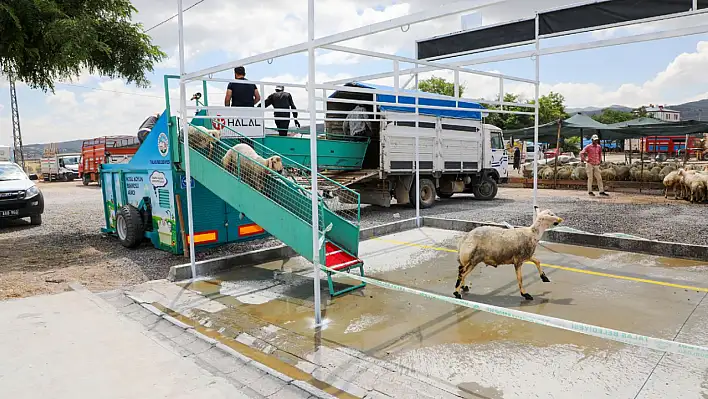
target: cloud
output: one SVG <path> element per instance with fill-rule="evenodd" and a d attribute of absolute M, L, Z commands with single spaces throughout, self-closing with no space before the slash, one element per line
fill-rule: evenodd
<path fill-rule="evenodd" d="M 138 89 L 122 81 L 96 77 L 86 71 L 68 84 L 58 84 L 56 94 L 43 96 L 33 92 L 38 101 L 21 101 L 22 128 L 25 143 L 48 142 L 120 134 L 133 134 L 147 116 L 165 108 L 164 92 L 160 85 L 161 77 L 150 77 L 157 87 L 146 89 Z M 236 2 L 224 0 L 208 0 L 185 13 L 187 64 L 215 64 L 305 41 L 307 34 L 307 8 L 304 0 L 274 0 L 267 2 Z M 708 69 L 708 42 L 699 42 L 695 51 L 679 55 L 651 79 L 644 83 L 609 86 L 594 82 L 572 81 L 541 85 L 541 93 L 560 92 L 565 96 L 569 107 L 622 105 L 635 106 L 651 103 L 676 103 L 708 97 L 703 70 Z M 431 4 L 430 0 L 318 0 L 316 6 L 316 37 L 328 35 L 431 8 L 452 0 Z M 398 29 L 340 44 L 392 54 L 411 54 L 416 40 L 460 30 L 460 14 L 412 26 L 406 33 Z M 481 10 L 483 24 L 487 25 L 531 16 L 534 11 L 571 4 L 578 0 L 513 0 Z M 318 82 L 354 77 L 370 58 L 322 50 L 318 55 Z M 177 68 L 177 29 L 175 19 L 149 32 L 153 38 L 170 56 L 158 68 Z M 466 87 L 465 97 L 493 99 L 498 94 L 499 80 L 462 73 L 461 78 Z M 135 0 L 134 5 L 140 10 L 135 19 L 149 28 L 176 13 L 174 7 L 165 8 L 163 2 Z M 11 132 L 7 83 L 0 75 L 0 102 L 6 105 L 0 114 L 0 132 Z M 264 81 L 304 84 L 308 78 L 303 74 L 281 73 L 263 77 Z M 504 89 L 532 99 L 534 86 L 506 81 Z M 226 83 L 209 84 L 209 94 L 212 104 L 221 104 Z M 298 108 L 307 108 L 307 91 L 290 86 L 286 89 L 291 92 Z M 173 110 L 177 112 L 179 91 L 174 80 L 170 92 Z M 441 71 L 434 75 L 452 80 L 452 73 Z M 634 28 L 621 28 L 613 31 L 611 35 L 623 34 Z M 191 84 L 187 90 L 188 96 L 202 88 Z M 375 83 L 392 84 L 392 79 L 384 79 Z M 271 93 L 274 87 L 266 87 L 263 97 Z M 422 80 L 433 75 L 429 73 L 421 75 Z M 654 25 L 640 29 L 659 29 Z M 20 96 L 30 92 L 24 87 Z M 3 133 L 1 141 L 10 135 Z"/>

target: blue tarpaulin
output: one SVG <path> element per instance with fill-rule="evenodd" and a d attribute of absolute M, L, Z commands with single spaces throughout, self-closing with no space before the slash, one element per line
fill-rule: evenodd
<path fill-rule="evenodd" d="M 442 96 L 438 99 L 426 98 L 419 98 L 418 104 L 419 108 L 419 114 L 424 115 L 480 120 L 482 116 L 480 111 L 455 110 L 427 108 L 423 106 L 444 107 L 454 107 L 468 109 L 477 109 L 481 110 L 485 109 L 481 104 L 467 101 L 456 101 L 455 97 Z M 385 94 L 376 93 L 376 100 L 381 110 L 388 111 L 415 113 L 415 107 L 404 107 L 385 104 L 400 104 L 415 105 L 415 97 L 402 95 L 398 96 Z M 352 82 L 344 85 L 344 86 L 394 92 L 394 88 L 389 86 L 376 85 L 368 83 Z M 401 93 L 417 93 L 413 90 L 400 90 Z M 338 91 L 329 96 L 330 98 L 337 97 Z"/>

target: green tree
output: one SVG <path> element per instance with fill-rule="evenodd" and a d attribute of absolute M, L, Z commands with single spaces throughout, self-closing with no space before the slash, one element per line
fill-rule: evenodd
<path fill-rule="evenodd" d="M 152 71 L 155 64 L 167 56 L 158 47 L 151 44 L 150 36 L 145 33 L 141 24 L 133 23 L 130 18 L 136 10 L 128 0 L 1 0 L 0 5 L 0 74 L 12 75 L 15 80 L 25 82 L 29 87 L 53 91 L 55 81 L 78 76 L 84 68 L 91 72 L 113 78 L 122 78 L 141 87 L 150 85 L 145 73 Z"/>
<path fill-rule="evenodd" d="M 494 125 L 504 130 L 511 130 L 524 128 L 533 125 L 533 116 L 514 114 L 490 112 L 488 117 L 486 119 L 486 123 Z M 522 103 L 523 101 L 518 94 L 506 93 L 504 96 L 503 102 L 517 103 Z M 506 111 L 512 111 L 529 112 L 534 110 L 529 108 L 514 106 L 505 106 L 502 108 Z M 486 108 L 492 110 L 498 110 L 501 108 L 497 105 L 481 104 Z M 496 101 L 499 101 L 498 96 Z"/>
<path fill-rule="evenodd" d="M 623 122 L 631 120 L 637 118 L 634 114 L 630 112 L 625 112 L 609 108 L 605 109 L 599 114 L 592 116 L 593 119 L 599 122 L 606 124 L 611 124 Z"/>
<path fill-rule="evenodd" d="M 565 111 L 565 107 L 564 103 L 565 99 L 563 95 L 559 93 L 551 92 L 549 94 L 539 97 L 539 124 L 544 124 L 556 121 L 560 119 L 564 119 L 568 118 L 568 114 Z M 531 103 L 535 103 L 532 100 Z"/>
<path fill-rule="evenodd" d="M 631 112 L 633 113 L 635 117 L 646 117 L 650 116 L 648 114 L 645 106 L 640 106 L 642 107 L 637 108 Z"/>
<path fill-rule="evenodd" d="M 560 94 L 552 92 L 539 98 L 539 124 L 545 124 L 562 119 L 566 119 L 569 115 L 565 112 L 564 97 Z M 530 127 L 534 125 L 534 117 L 530 115 L 524 115 L 501 113 L 490 113 L 487 122 L 496 126 L 504 130 L 512 130 Z M 504 102 L 524 103 L 524 100 L 519 95 L 511 93 L 506 93 L 504 97 Z M 510 111 L 533 112 L 533 108 L 513 106 L 504 106 L 504 111 Z M 495 105 L 483 104 L 488 109 L 492 109 L 497 110 L 501 108 Z M 535 104 L 533 100 L 528 104 Z"/>
<path fill-rule="evenodd" d="M 443 78 L 439 78 L 434 76 L 429 79 L 424 80 L 419 82 L 419 90 L 424 92 L 440 94 L 441 95 L 452 96 L 454 97 L 455 93 L 454 86 L 454 82 L 449 82 Z M 459 93 L 460 97 L 462 96 L 465 88 L 464 84 L 459 84 Z"/>

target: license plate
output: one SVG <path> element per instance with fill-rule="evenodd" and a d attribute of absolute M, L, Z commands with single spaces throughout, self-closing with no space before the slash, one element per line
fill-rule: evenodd
<path fill-rule="evenodd" d="M 19 214 L 19 210 L 6 210 L 4 211 L 0 211 L 0 217 L 2 217 L 15 216 Z"/>

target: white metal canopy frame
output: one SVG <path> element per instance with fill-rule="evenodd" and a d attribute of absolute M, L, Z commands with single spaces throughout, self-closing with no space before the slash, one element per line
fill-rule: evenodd
<path fill-rule="evenodd" d="M 327 91 L 344 91 L 391 95 L 391 91 L 384 91 L 338 86 L 333 82 L 318 84 L 315 78 L 315 50 L 320 48 L 393 61 L 393 71 L 389 76 L 394 76 L 394 95 L 398 95 L 413 79 L 417 90 L 418 82 L 417 73 L 413 74 L 404 85 L 400 85 L 400 76 L 405 73 L 399 69 L 400 62 L 415 65 L 415 73 L 421 65 L 428 70 L 452 70 L 455 77 L 455 97 L 459 98 L 459 80 L 461 72 L 496 78 L 500 81 L 499 101 L 484 101 L 484 103 L 498 105 L 499 109 L 491 110 L 481 109 L 486 113 L 508 113 L 538 116 L 538 101 L 533 104 L 503 102 L 503 81 L 509 80 L 536 85 L 536 100 L 538 96 L 538 81 L 469 69 L 461 66 L 426 61 L 335 45 L 345 41 L 461 13 L 467 12 L 502 3 L 507 0 L 482 0 L 472 4 L 468 1 L 458 1 L 390 20 L 315 39 L 314 32 L 315 0 L 308 0 L 308 42 L 302 43 L 189 73 L 185 72 L 184 35 L 184 25 L 182 0 L 178 0 L 179 59 L 180 73 L 180 115 L 183 132 L 185 172 L 187 181 L 191 179 L 189 148 L 188 119 L 211 119 L 211 116 L 188 116 L 187 111 L 206 109 L 218 111 L 227 108 L 211 106 L 199 107 L 187 106 L 186 83 L 197 80 L 228 82 L 232 80 L 211 78 L 213 74 L 264 61 L 271 62 L 276 58 L 307 51 L 308 55 L 308 82 L 305 86 L 287 82 L 240 81 L 235 83 L 252 83 L 260 86 L 262 92 L 266 85 L 281 85 L 306 88 L 308 93 L 308 108 L 296 111 L 308 114 L 310 122 L 311 178 L 313 267 L 314 272 L 315 326 L 321 326 L 320 267 L 319 251 L 321 229 L 318 225 L 318 199 L 316 127 L 318 121 L 342 121 L 343 119 L 327 118 L 327 102 L 346 102 L 351 100 L 327 98 Z M 418 105 L 421 98 L 442 98 L 438 95 L 416 92 L 406 91 L 406 97 L 415 97 L 415 104 L 409 106 L 401 104 L 396 105 L 413 109 L 410 119 L 418 128 L 419 118 Z M 186 184 L 189 234 L 194 235 L 192 194 L 190 185 Z M 415 161 L 416 188 L 419 192 L 419 174 L 418 133 L 415 133 L 416 152 Z M 189 247 L 192 276 L 196 279 L 194 240 L 189 240 Z M 533 108 L 533 112 L 503 110 L 505 106 Z M 443 107 L 425 106 L 425 108 L 460 110 L 457 100 L 454 107 Z M 416 196 L 416 219 L 420 223 L 420 211 L 419 196 Z M 261 117 L 265 120 L 277 120 L 277 117 Z M 320 98 L 317 94 L 318 89 L 323 94 Z M 349 114 L 342 111 L 335 111 L 339 114 Z M 363 76 L 359 81 L 369 80 Z M 374 111 L 366 114 L 376 114 L 376 106 Z"/>

